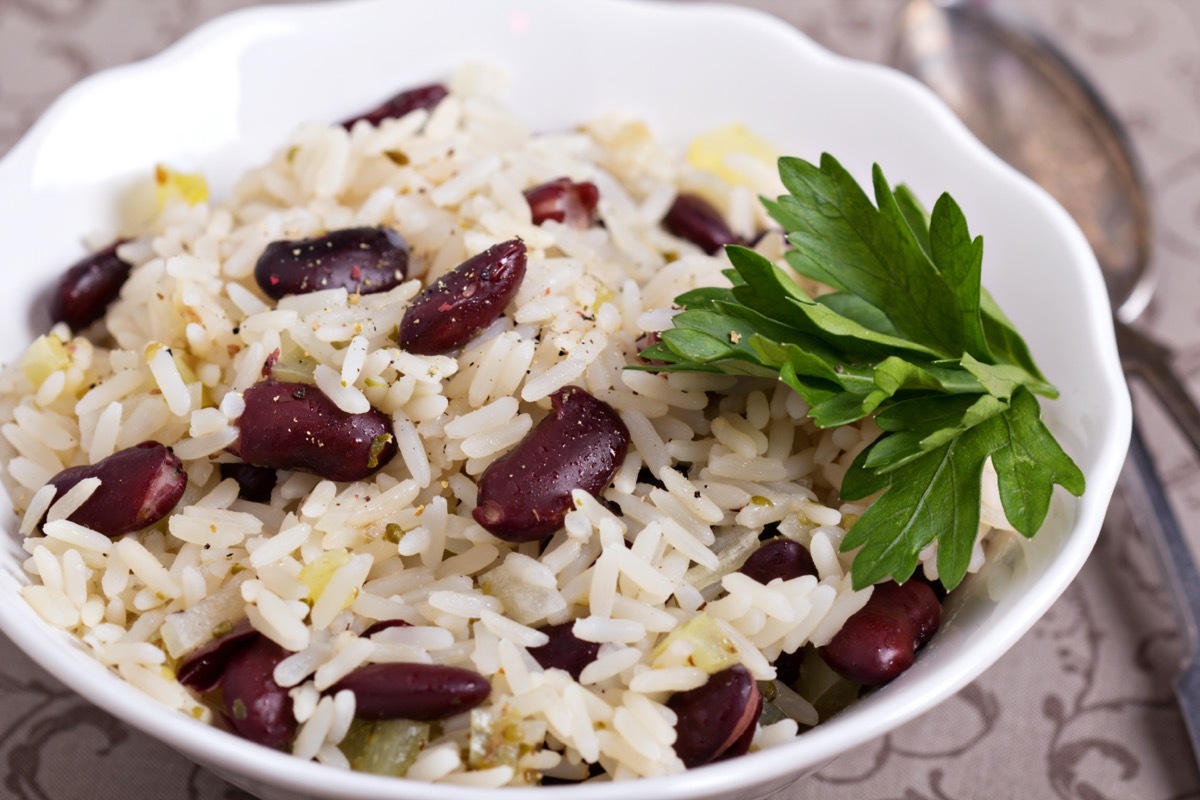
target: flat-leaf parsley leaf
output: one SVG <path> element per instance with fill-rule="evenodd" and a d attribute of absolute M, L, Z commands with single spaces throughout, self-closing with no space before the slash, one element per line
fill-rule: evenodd
<path fill-rule="evenodd" d="M 788 194 L 762 203 L 788 235 L 787 264 L 800 275 L 830 287 L 834 291 L 813 298 L 783 269 L 749 248 L 728 246 L 730 288 L 695 289 L 675 299 L 683 310 L 643 357 L 662 363 L 647 369 L 776 376 L 804 397 L 813 423 L 822 428 L 850 424 L 872 415 L 883 433 L 858 456 L 840 487 L 844 500 L 862 499 L 882 492 L 843 539 L 842 550 L 858 549 L 851 572 L 856 589 L 890 578 L 903 582 L 913 574 L 921 551 L 936 541 L 938 574 L 948 590 L 966 575 L 979 526 L 982 472 L 989 457 L 996 471 L 1005 515 L 1020 533 L 1031 538 L 1044 523 L 1055 483 L 1077 496 L 1084 491 L 1084 475 L 1041 421 L 1038 396 L 1057 396 L 1032 359 L 1026 343 L 981 284 L 983 239 L 971 236 L 964 214 L 949 194 L 942 194 L 929 214 L 907 187 L 891 188 L 878 164 L 872 170 L 873 201 L 833 157 L 825 154 L 818 166 L 797 158 L 780 158 L 779 172 Z"/>

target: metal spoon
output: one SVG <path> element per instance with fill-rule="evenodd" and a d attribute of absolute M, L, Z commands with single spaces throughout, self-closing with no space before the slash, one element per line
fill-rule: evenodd
<path fill-rule="evenodd" d="M 1141 177 L 1123 129 L 1085 78 L 1048 41 L 981 3 L 912 0 L 902 18 L 902 34 L 892 62 L 933 88 L 988 147 L 1048 190 L 1072 213 L 1090 242 L 1103 269 L 1112 302 L 1123 367 L 1147 383 L 1200 456 L 1200 410 L 1174 370 L 1169 349 L 1128 325 L 1145 309 L 1152 293 L 1150 216 Z"/>
<path fill-rule="evenodd" d="M 1127 374 L 1142 379 L 1163 404 L 1200 457 L 1200 411 L 1174 370 L 1169 349 L 1128 325 L 1145 309 L 1154 288 L 1150 272 L 1151 228 L 1147 196 L 1124 129 L 1083 75 L 1051 44 L 1024 25 L 978 0 L 910 0 L 903 13 L 892 63 L 931 87 L 988 147 L 1053 194 L 1076 219 L 1096 253 L 1109 290 L 1122 363 Z M 1200 638 L 1196 617 L 1200 612 L 1200 573 L 1164 492 L 1162 482 L 1135 423 L 1125 491 L 1156 545 L 1167 586 L 1175 601 L 1186 643 L 1186 657 L 1174 689 L 1196 754 L 1200 759 Z"/>

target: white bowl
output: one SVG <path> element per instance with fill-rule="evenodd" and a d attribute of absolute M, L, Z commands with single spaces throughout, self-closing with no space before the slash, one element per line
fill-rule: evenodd
<path fill-rule="evenodd" d="M 504 65 L 513 76 L 507 102 L 540 129 L 564 128 L 603 110 L 625 109 L 648 120 L 660 135 L 680 142 L 722 123 L 741 121 L 788 153 L 813 160 L 827 149 L 862 180 L 874 160 L 929 202 L 944 190 L 953 194 L 987 244 L 984 281 L 1027 337 L 1040 364 L 1063 393 L 1045 412 L 1054 430 L 1087 475 L 1088 489 L 1081 501 L 1058 495 L 1045 528 L 1028 546 L 1012 546 L 951 605 L 943 632 L 903 677 L 785 746 L 635 786 L 603 783 L 553 789 L 555 797 L 617 800 L 633 793 L 665 799 L 764 797 L 853 747 L 880 736 L 951 696 L 995 661 L 1042 615 L 1078 572 L 1096 539 L 1129 440 L 1130 404 L 1117 359 L 1105 290 L 1094 258 L 1077 226 L 1048 196 L 985 150 L 930 92 L 893 71 L 832 56 L 786 25 L 763 14 L 730 7 L 602 0 L 440 0 L 358 0 L 334 4 L 249 10 L 210 23 L 158 57 L 90 78 L 65 94 L 0 164 L 0 237 L 8 289 L 0 295 L 0 356 L 11 361 L 47 323 L 33 301 L 63 268 L 81 255 L 80 237 L 113 229 L 119 196 L 157 162 L 204 170 L 219 197 L 238 172 L 261 161 L 303 120 L 337 120 L 371 106 L 400 88 L 446 77 L 467 59 Z M 0 627 L 33 659 L 92 702 L 264 798 L 483 798 L 488 792 L 341 772 L 256 746 L 157 705 L 84 654 L 68 637 L 46 626 L 18 595 L 23 558 L 7 498 L 0 501 L 10 531 L 0 545 Z M 548 789 L 505 790 L 511 800 L 545 800 Z"/>

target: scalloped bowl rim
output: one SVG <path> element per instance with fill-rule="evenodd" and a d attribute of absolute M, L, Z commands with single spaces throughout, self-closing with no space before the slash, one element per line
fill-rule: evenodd
<path fill-rule="evenodd" d="M 950 697 L 1000 657 L 1041 617 L 1081 568 L 1095 541 L 1128 445 L 1131 411 L 1117 357 L 1105 291 L 1095 259 L 1078 227 L 1055 201 L 983 147 L 938 99 L 913 80 L 880 66 L 845 59 L 828 52 L 788 25 L 762 12 L 737 7 L 620 0 L 577 0 L 572 7 L 580 15 L 626 15 L 631 19 L 724 26 L 731 34 L 760 37 L 775 47 L 790 48 L 799 66 L 825 69 L 850 82 L 885 82 L 963 159 L 970 162 L 1000 191 L 1031 205 L 1052 221 L 1078 273 L 1088 328 L 1111 422 L 1102 432 L 1086 495 L 1077 505 L 1076 516 L 1062 552 L 1005 620 L 1007 627 L 986 639 L 971 642 L 964 654 L 923 677 L 922 684 L 870 697 L 870 717 L 834 718 L 784 746 L 669 777 L 640 779 L 636 784 L 600 783 L 554 789 L 580 800 L 618 800 L 632 790 L 651 797 L 698 798 L 779 786 L 792 778 L 890 730 Z M 101 708 L 212 767 L 281 788 L 328 797 L 418 797 L 433 800 L 483 800 L 496 790 L 428 784 L 343 772 L 255 746 L 161 706 L 72 647 L 63 646 L 66 637 L 46 626 L 27 605 L 0 612 L 0 628 L 41 666 Z M 220 43 L 250 24 L 287 21 L 303 28 L 340 15 L 390 13 L 387 0 L 352 0 L 342 3 L 243 9 L 206 23 L 163 52 L 145 61 L 104 71 L 82 81 L 60 97 L 0 163 L 0 200 L 16 190 L 10 183 L 22 174 L 70 110 L 98 91 L 120 86 L 132 77 L 182 64 L 201 63 L 218 52 Z M 544 788 L 502 790 L 515 800 L 547 797 Z M 521 3 L 532 14 L 545 13 L 552 0 Z M 0 578 L 5 594 L 15 592 L 16 579 L 7 569 Z M 464 0 L 444 7 L 473 6 L 479 0 Z"/>

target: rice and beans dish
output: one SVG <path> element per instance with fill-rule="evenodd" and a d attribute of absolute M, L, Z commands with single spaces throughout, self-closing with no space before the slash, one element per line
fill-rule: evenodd
<path fill-rule="evenodd" d="M 642 122 L 611 114 L 569 131 L 536 133 L 497 104 L 491 72 L 468 67 L 452 83 L 409 90 L 356 121 L 303 125 L 269 163 L 246 174 L 223 203 L 209 205 L 200 179 L 159 168 L 160 212 L 142 229 L 83 260 L 64 275 L 50 304 L 56 324 L 0 376 L 7 487 L 18 511 L 31 582 L 22 594 L 48 623 L 76 635 L 93 656 L 159 702 L 258 743 L 333 766 L 456 784 L 495 786 L 657 776 L 783 743 L 904 669 L 939 625 L 939 591 L 925 578 L 853 591 L 841 539 L 864 507 L 838 501 L 841 474 L 878 432 L 871 422 L 823 431 L 810 424 L 802 398 L 778 380 L 628 370 L 676 313 L 671 299 L 692 287 L 724 284 L 722 244 L 745 241 L 778 262 L 786 245 L 754 198 L 775 192 L 777 177 L 754 151 L 762 144 L 736 126 L 697 138 L 686 156 L 655 140 Z M 986 488 L 983 532 L 1006 522 Z"/>

